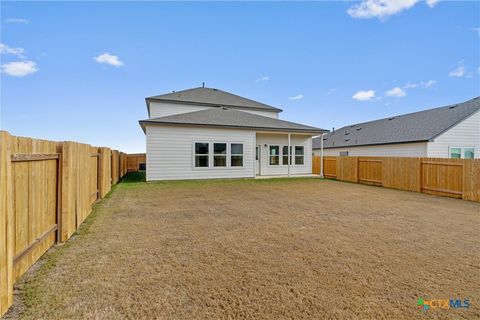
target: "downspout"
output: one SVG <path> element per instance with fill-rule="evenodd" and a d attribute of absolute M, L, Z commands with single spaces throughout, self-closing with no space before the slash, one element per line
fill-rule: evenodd
<path fill-rule="evenodd" d="M 321 153 L 320 170 L 320 178 L 324 178 L 323 170 L 324 152 L 323 145 L 323 141 L 324 133 L 322 133 L 321 136 Z"/>
<path fill-rule="evenodd" d="M 291 135 L 292 134 L 288 133 L 288 177 L 290 177 L 290 171 L 291 155 Z"/>

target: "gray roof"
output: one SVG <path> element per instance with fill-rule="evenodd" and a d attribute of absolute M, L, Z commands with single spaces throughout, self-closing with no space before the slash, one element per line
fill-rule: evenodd
<path fill-rule="evenodd" d="M 480 110 L 480 97 L 475 98 L 462 103 L 417 112 L 373 121 L 346 126 L 324 135 L 324 148 L 329 148 L 355 146 L 400 143 L 430 141 L 474 113 Z M 320 148 L 320 137 L 313 139 L 313 148 Z"/>
<path fill-rule="evenodd" d="M 145 98 L 149 109 L 149 101 L 160 101 L 185 104 L 196 104 L 223 107 L 230 107 L 260 109 L 281 112 L 281 109 L 246 98 L 227 92 L 217 89 L 200 87 L 196 88 L 181 91 L 160 95 Z"/>
<path fill-rule="evenodd" d="M 269 131 L 278 131 L 299 132 L 317 134 L 327 132 L 327 130 L 305 125 L 254 114 L 224 107 L 220 108 L 215 108 L 187 113 L 179 114 L 157 118 L 143 120 L 139 121 L 142 128 L 145 132 L 145 124 L 161 124 L 184 125 L 206 126 L 236 128 Z"/>

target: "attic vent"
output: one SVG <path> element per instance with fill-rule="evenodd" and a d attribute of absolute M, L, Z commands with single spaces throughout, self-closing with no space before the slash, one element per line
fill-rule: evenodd
<path fill-rule="evenodd" d="M 348 138 L 346 139 L 345 140 L 345 141 L 349 141 L 351 139 Z"/>
<path fill-rule="evenodd" d="M 356 131 L 358 131 L 362 129 L 363 128 L 360 127 L 356 128 Z"/>
<path fill-rule="evenodd" d="M 390 121 L 394 119 L 396 118 L 394 117 L 388 118 L 389 122 Z"/>
<path fill-rule="evenodd" d="M 345 135 L 349 135 L 350 133 L 351 132 L 345 131 Z"/>
<path fill-rule="evenodd" d="M 452 105 L 454 106 L 449 106 L 449 109 L 453 109 L 457 107 L 457 105 Z"/>
<path fill-rule="evenodd" d="M 226 107 L 222 107 L 223 110 L 228 110 L 228 108 Z"/>
<path fill-rule="evenodd" d="M 215 88 L 211 89 L 214 91 L 218 91 L 219 90 Z"/>

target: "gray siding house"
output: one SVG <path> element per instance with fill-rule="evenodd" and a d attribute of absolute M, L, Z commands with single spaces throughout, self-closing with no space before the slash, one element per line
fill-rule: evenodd
<path fill-rule="evenodd" d="M 348 125 L 323 136 L 323 155 L 328 156 L 386 156 L 409 157 L 460 158 L 480 158 L 480 98 L 478 97 L 461 103 L 387 118 L 373 121 Z M 321 155 L 322 137 L 313 138 L 314 155 Z"/>

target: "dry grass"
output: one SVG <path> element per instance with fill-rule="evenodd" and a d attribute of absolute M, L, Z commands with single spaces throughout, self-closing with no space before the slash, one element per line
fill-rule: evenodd
<path fill-rule="evenodd" d="M 360 319 L 463 318 L 478 319 L 480 315 L 479 235 L 480 204 L 465 201 L 319 179 L 295 179 L 290 180 L 234 181 L 204 181 L 153 183 L 123 183 L 117 186 L 110 196 L 96 207 L 95 212 L 76 236 L 64 246 L 47 254 L 41 267 L 22 284 L 25 307 L 22 317 L 26 319 L 121 319 L 215 319 L 219 318 L 260 319 Z M 453 298 L 470 299 L 471 307 L 467 310 L 432 310 L 425 316 L 415 307 L 418 296 L 427 299 Z"/>

